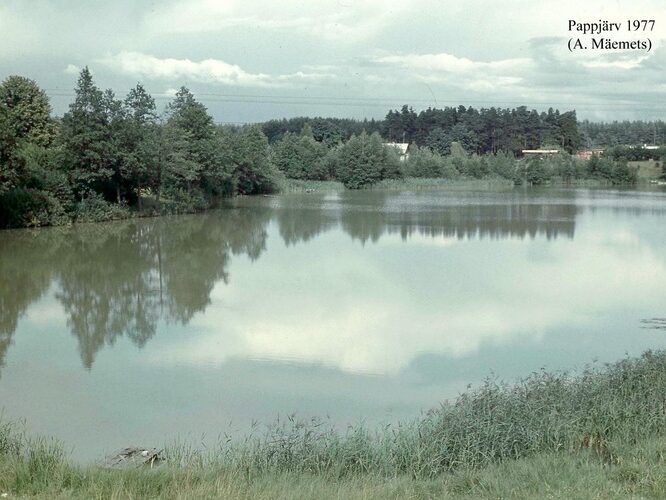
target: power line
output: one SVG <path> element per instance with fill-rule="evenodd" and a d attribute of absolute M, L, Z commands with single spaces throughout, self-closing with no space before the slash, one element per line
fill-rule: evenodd
<path fill-rule="evenodd" d="M 398 97 L 358 97 L 320 96 L 266 95 L 207 93 L 199 93 L 195 96 L 202 102 L 221 102 L 251 104 L 304 105 L 320 106 L 386 107 L 398 103 L 416 103 L 433 104 L 433 99 L 425 99 Z M 486 100 L 472 99 L 465 101 L 471 105 L 489 104 L 495 107 L 502 105 L 512 105 L 542 107 L 553 106 L 563 106 L 587 109 L 591 108 L 608 109 L 631 107 L 638 109 L 652 109 L 666 107 L 666 104 L 627 102 L 600 103 L 547 101 L 543 102 L 510 100 Z M 44 89 L 51 97 L 75 97 L 74 91 L 59 89 Z M 156 93 L 151 95 L 157 100 L 173 99 L 173 94 L 167 93 Z M 459 105 L 462 99 L 436 99 L 438 103 L 443 103 Z M 127 95 L 127 92 L 119 92 L 119 96 Z"/>

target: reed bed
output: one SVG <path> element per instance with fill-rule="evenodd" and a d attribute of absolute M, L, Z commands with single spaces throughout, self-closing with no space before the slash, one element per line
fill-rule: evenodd
<path fill-rule="evenodd" d="M 229 441 L 204 455 L 171 453 L 180 462 L 208 465 L 215 463 L 252 475 L 273 472 L 324 474 L 336 477 L 370 473 L 388 477 L 406 475 L 416 478 L 430 478 L 459 469 L 477 469 L 499 462 L 529 457 L 539 453 L 591 449 L 610 463 L 613 459 L 613 442 L 630 443 L 663 435 L 666 429 L 666 352 L 646 352 L 640 358 L 624 360 L 599 367 L 589 367 L 579 374 L 538 372 L 512 384 L 488 379 L 476 389 L 471 389 L 459 396 L 455 402 L 444 404 L 413 421 L 372 429 L 359 425 L 340 432 L 321 419 L 302 420 L 293 416 L 268 426 L 264 431 L 251 433 L 241 441 Z"/>
<path fill-rule="evenodd" d="M 278 483 L 299 488 L 334 481 L 338 488 L 359 483 L 349 491 L 359 493 L 365 486 L 368 499 L 388 485 L 396 492 L 422 491 L 424 496 L 477 492 L 493 495 L 503 487 L 497 471 L 518 464 L 526 471 L 549 461 L 570 471 L 575 469 L 571 461 L 586 459 L 577 466 L 582 472 L 592 459 L 597 474 L 612 475 L 625 486 L 638 487 L 650 467 L 662 467 L 650 487 L 664 475 L 666 454 L 666 350 L 601 366 L 592 366 L 577 374 L 540 371 L 512 384 L 492 379 L 410 422 L 370 429 L 358 424 L 340 432 L 323 420 L 290 417 L 254 431 L 242 439 L 223 441 L 216 449 L 201 450 L 175 445 L 165 449 L 166 465 L 155 470 L 114 471 L 72 465 L 56 441 L 30 437 L 15 423 L 0 424 L 0 493 L 45 496 L 85 491 L 86 495 L 105 497 L 107 493 L 139 497 L 186 495 L 187 491 L 201 491 L 203 496 L 221 494 L 221 488 L 240 488 L 226 491 L 229 496 L 260 495 L 262 486 Z M 636 449 L 650 449 L 650 459 L 635 459 L 644 466 L 628 466 Z M 493 477 L 492 489 L 478 490 Z"/>

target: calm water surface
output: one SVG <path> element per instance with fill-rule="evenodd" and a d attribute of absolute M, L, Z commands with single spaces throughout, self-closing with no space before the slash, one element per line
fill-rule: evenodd
<path fill-rule="evenodd" d="M 221 210 L 199 215 L 29 231 L 0 231 L 0 405 L 6 418 L 25 417 L 28 430 L 61 438 L 77 460 L 92 460 L 125 445 L 158 446 L 177 437 L 195 442 L 215 443 L 222 432 L 243 433 L 253 420 L 268 423 L 285 414 L 328 416 L 338 426 L 363 420 L 374 423 L 412 418 L 492 374 L 509 380 L 539 369 L 576 369 L 591 361 L 607 362 L 651 348 L 666 348 L 666 331 L 641 328 L 641 319 L 666 316 L 666 192 L 589 190 L 510 190 L 501 192 L 473 191 L 382 192 L 292 195 L 237 199 Z"/>

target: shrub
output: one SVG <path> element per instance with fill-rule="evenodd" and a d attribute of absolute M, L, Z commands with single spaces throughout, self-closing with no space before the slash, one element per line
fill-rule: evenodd
<path fill-rule="evenodd" d="M 75 218 L 77 222 L 99 222 L 127 218 L 131 215 L 126 205 L 113 203 L 107 201 L 99 194 L 92 192 L 76 204 L 75 213 Z"/>
<path fill-rule="evenodd" d="M 71 220 L 69 213 L 59 200 L 51 193 L 40 190 L 24 188 L 19 188 L 9 191 L 0 197 L 0 227 L 8 228 L 15 227 L 34 227 L 65 224 Z"/>

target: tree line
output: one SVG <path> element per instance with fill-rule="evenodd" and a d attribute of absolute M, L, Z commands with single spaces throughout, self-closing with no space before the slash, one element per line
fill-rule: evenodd
<path fill-rule="evenodd" d="M 275 189 L 279 173 L 270 161 L 268 141 L 258 125 L 238 129 L 216 126 L 204 106 L 184 87 L 178 91 L 162 117 L 157 113 L 155 101 L 139 83 L 129 91 L 125 99 L 117 99 L 111 90 L 102 91 L 94 83 L 91 72 L 86 67 L 80 74 L 75 90 L 75 98 L 62 118 L 53 118 L 47 95 L 32 80 L 18 76 L 8 77 L 0 87 L 0 226 L 15 226 L 60 224 L 71 221 L 102 220 L 125 217 L 130 207 L 151 211 L 170 212 L 194 211 L 208 207 L 215 198 L 232 194 L 249 194 L 269 192 Z"/>
<path fill-rule="evenodd" d="M 605 184 L 636 184 L 638 171 L 627 164 L 631 157 L 607 154 L 593 157 L 589 160 L 580 159 L 564 151 L 553 155 L 536 156 L 529 158 L 518 158 L 510 152 L 499 151 L 495 154 L 469 154 L 461 144 L 455 141 L 450 144 L 445 155 L 428 146 L 411 145 L 407 156 L 401 158 L 396 148 L 386 145 L 378 133 L 353 135 L 348 141 L 328 149 L 313 137 L 311 129 L 307 123 L 300 134 L 287 133 L 272 145 L 272 157 L 276 167 L 289 178 L 316 180 L 339 180 L 348 188 L 361 188 L 384 179 L 397 179 L 406 177 L 451 179 L 506 179 L 517 185 L 543 185 L 555 182 L 567 184 L 586 179 L 595 180 Z"/>
<path fill-rule="evenodd" d="M 591 148 L 621 146 L 636 146 L 646 144 L 650 145 L 654 144 L 658 145 L 666 143 L 666 123 L 660 120 L 654 121 L 623 121 L 601 122 L 592 122 L 585 120 L 579 123 L 579 129 L 581 133 L 583 141 L 583 146 Z"/>
<path fill-rule="evenodd" d="M 666 143 L 666 123 L 662 121 L 620 121 L 604 122 L 578 121 L 575 111 L 562 112 L 550 109 L 546 112 L 530 111 L 524 106 L 512 109 L 492 108 L 478 110 L 464 106 L 426 109 L 418 113 L 405 104 L 400 110 L 390 110 L 383 120 L 360 120 L 318 117 L 314 118 L 304 117 L 267 121 L 262 124 L 262 130 L 271 144 L 278 141 L 287 133 L 298 133 L 307 123 L 312 129 L 315 139 L 330 146 L 346 140 L 364 130 L 368 133 L 378 132 L 389 141 L 413 143 L 420 146 L 427 146 L 443 154 L 448 154 L 451 142 L 459 142 L 467 151 L 479 154 L 503 151 L 519 156 L 522 150 L 549 146 L 562 148 L 571 153 L 582 148 L 602 148 L 634 146 Z"/>
<path fill-rule="evenodd" d="M 184 86 L 177 92 L 163 114 L 158 114 L 154 100 L 139 83 L 121 100 L 111 91 L 98 89 L 88 68 L 83 69 L 78 79 L 73 102 L 61 118 L 53 117 L 47 95 L 32 79 L 11 75 L 0 86 L 0 228 L 66 224 L 73 221 L 97 221 L 128 217 L 133 209 L 146 214 L 194 212 L 210 207 L 220 198 L 238 194 L 270 193 L 279 190 L 285 178 L 312 180 L 335 180 L 354 190 L 383 180 L 406 177 L 473 178 L 499 177 L 520 184 L 544 184 L 558 179 L 566 182 L 590 177 L 613 183 L 635 183 L 635 175 L 622 157 L 603 157 L 587 163 L 566 154 L 577 146 L 579 137 L 575 112 L 548 111 L 540 114 L 522 107 L 511 110 L 464 108 L 427 109 L 418 114 L 405 105 L 400 111 L 390 111 L 384 121 L 298 118 L 237 127 L 216 125 L 204 105 Z M 537 148 L 546 144 L 555 144 L 564 152 L 552 158 L 517 159 L 515 153 L 524 148 Z M 397 140 L 412 143 L 408 159 L 386 142 Z"/>
<path fill-rule="evenodd" d="M 330 145 L 358 134 L 364 130 L 369 134 L 377 132 L 389 141 L 415 144 L 419 146 L 426 146 L 443 155 L 450 153 L 451 142 L 460 143 L 467 152 L 479 154 L 494 153 L 501 151 L 519 155 L 523 149 L 536 149 L 544 145 L 551 145 L 573 153 L 582 143 L 582 137 L 578 129 L 575 111 L 560 112 L 552 109 L 541 113 L 523 106 L 514 109 L 488 108 L 476 109 L 470 106 L 446 107 L 442 109 L 430 107 L 417 113 L 406 104 L 399 110 L 390 110 L 384 120 L 357 120 L 326 118 L 297 118 L 269 121 L 262 124 L 262 129 L 272 144 L 288 133 L 298 133 L 306 123 L 311 127 L 315 139 Z"/>

